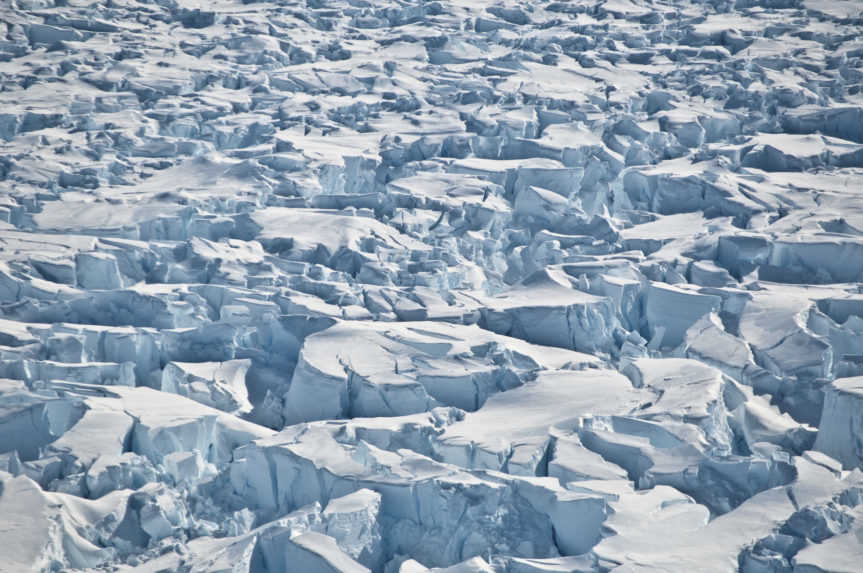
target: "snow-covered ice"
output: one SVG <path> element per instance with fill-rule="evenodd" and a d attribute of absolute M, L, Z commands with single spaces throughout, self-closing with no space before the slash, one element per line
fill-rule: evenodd
<path fill-rule="evenodd" d="M 0 573 L 64 571 L 272 573 L 293 572 L 453 573 L 634 572 L 852 573 L 863 563 L 863 4 L 855 0 L 114 0 L 1 0 L 0 5 Z"/>

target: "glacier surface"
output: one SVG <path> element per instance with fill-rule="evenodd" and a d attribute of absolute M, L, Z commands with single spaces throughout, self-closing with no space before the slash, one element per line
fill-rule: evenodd
<path fill-rule="evenodd" d="M 646 572 L 855 573 L 863 562 L 863 2 L 848 0 L 0 0 L 0 573 L 79 571 L 138 573 L 564 573 Z"/>

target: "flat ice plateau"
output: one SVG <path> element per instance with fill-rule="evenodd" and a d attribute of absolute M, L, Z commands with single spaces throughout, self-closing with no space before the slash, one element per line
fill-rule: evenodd
<path fill-rule="evenodd" d="M 601 573 L 859 573 L 863 568 L 863 1 L 839 0 L 0 0 L 0 573 L 83 571 L 135 573 Z"/>

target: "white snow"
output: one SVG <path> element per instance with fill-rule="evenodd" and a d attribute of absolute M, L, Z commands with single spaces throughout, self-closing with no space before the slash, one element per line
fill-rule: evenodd
<path fill-rule="evenodd" d="M 857 571 L 863 552 L 863 8 L 856 0 L 591 0 L 211 0 L 0 0 L 0 572 L 67 571 L 269 573 L 300 572 L 465 573 L 708 571 L 759 573 Z"/>

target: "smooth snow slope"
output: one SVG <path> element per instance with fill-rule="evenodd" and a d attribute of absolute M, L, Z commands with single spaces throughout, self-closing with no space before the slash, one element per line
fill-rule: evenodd
<path fill-rule="evenodd" d="M 863 564 L 863 15 L 859 0 L 0 0 L 0 573 L 62 571 L 226 573 L 637 572 L 853 573 Z"/>

